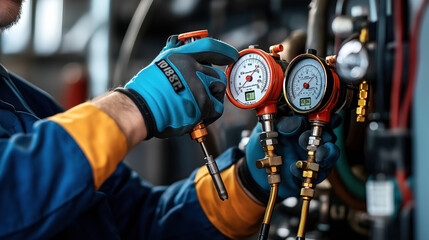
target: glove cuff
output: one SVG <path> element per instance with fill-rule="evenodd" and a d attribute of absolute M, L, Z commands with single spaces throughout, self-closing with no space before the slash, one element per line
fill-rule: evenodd
<path fill-rule="evenodd" d="M 155 119 L 146 102 L 143 97 L 140 96 L 136 90 L 130 89 L 121 88 L 117 88 L 113 91 L 119 92 L 125 95 L 133 101 L 141 113 L 146 125 L 147 131 L 147 135 L 146 140 L 148 140 L 153 137 L 156 131 L 156 124 Z"/>
<path fill-rule="evenodd" d="M 247 165 L 247 161 L 243 161 L 238 167 L 238 175 L 244 187 L 259 201 L 265 205 L 268 203 L 269 197 L 269 191 L 266 190 L 261 187 L 260 186 L 253 178 L 251 174 Z"/>

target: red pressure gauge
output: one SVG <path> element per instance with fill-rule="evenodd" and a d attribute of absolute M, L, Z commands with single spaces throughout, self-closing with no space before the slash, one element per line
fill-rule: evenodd
<path fill-rule="evenodd" d="M 330 113 L 336 104 L 339 96 L 339 92 L 340 84 L 339 79 L 335 71 L 327 66 L 327 64 L 315 55 L 310 53 L 306 53 L 295 57 L 290 63 L 285 73 L 284 87 L 283 88 L 285 98 L 291 109 L 298 113 L 309 114 L 309 120 L 321 120 L 327 122 L 330 120 Z"/>
<path fill-rule="evenodd" d="M 239 58 L 235 63 L 228 66 L 226 70 L 227 80 L 227 96 L 232 103 L 239 108 L 246 109 L 256 109 L 257 115 L 260 115 L 266 113 L 274 113 L 277 111 L 276 104 L 278 98 L 282 91 L 283 75 L 283 71 L 279 64 L 274 59 L 271 55 L 260 49 L 252 48 L 248 48 L 239 52 Z M 278 45 L 279 51 L 283 50 L 283 45 Z"/>

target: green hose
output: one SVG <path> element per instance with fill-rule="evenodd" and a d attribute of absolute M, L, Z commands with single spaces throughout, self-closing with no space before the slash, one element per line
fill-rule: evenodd
<path fill-rule="evenodd" d="M 344 134 L 344 124 L 341 124 L 338 128 L 334 129 L 334 132 L 337 136 L 337 145 L 340 149 L 340 155 L 339 159 L 336 164 L 336 167 L 338 171 L 340 178 L 343 180 L 344 184 L 350 192 L 361 199 L 365 199 L 366 194 L 365 193 L 365 182 L 355 176 L 350 167 L 347 160 L 346 155 L 345 143 Z"/>

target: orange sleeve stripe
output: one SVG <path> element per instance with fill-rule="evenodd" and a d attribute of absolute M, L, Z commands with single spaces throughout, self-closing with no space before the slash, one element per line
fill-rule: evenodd
<path fill-rule="evenodd" d="M 247 196 L 245 192 L 242 189 L 238 182 L 236 171 L 236 165 L 232 165 L 231 167 L 220 173 L 223 180 L 229 196 L 228 200 L 224 201 L 220 200 L 211 178 L 205 166 L 198 170 L 195 180 L 196 190 L 199 202 L 203 210 L 210 221 L 217 229 L 230 238 L 235 239 L 246 237 L 257 232 L 260 226 L 264 214 L 265 208 L 259 205 Z"/>
<path fill-rule="evenodd" d="M 88 160 L 92 168 L 95 188 L 98 189 L 102 184 L 115 170 L 118 164 L 126 154 L 127 150 L 127 141 L 125 136 L 113 119 L 97 107 L 89 103 L 84 103 L 73 108 L 65 112 L 50 117 L 49 120 L 56 122 L 64 128 L 72 137 L 77 143 L 84 153 Z"/>

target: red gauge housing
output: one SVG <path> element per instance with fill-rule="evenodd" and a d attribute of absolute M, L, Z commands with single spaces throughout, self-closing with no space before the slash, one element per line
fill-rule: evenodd
<path fill-rule="evenodd" d="M 307 53 L 296 56 L 289 64 L 286 73 L 283 89 L 285 98 L 287 103 L 291 109 L 298 113 L 304 114 L 308 114 L 310 121 L 318 120 L 326 122 L 330 122 L 330 116 L 331 112 L 337 104 L 339 98 L 340 92 L 340 82 L 338 76 L 334 70 L 330 67 L 323 61 L 314 54 Z M 307 110 L 301 110 L 296 108 L 289 99 L 289 97 L 287 94 L 287 89 L 288 81 L 291 81 L 289 76 L 293 69 L 300 61 L 304 61 L 306 59 L 313 59 L 317 61 L 323 69 L 324 73 L 325 88 L 320 91 L 324 91 L 322 98 L 315 108 Z"/>
<path fill-rule="evenodd" d="M 330 118 L 331 112 L 338 102 L 340 90 L 340 83 L 338 75 L 337 75 L 333 69 L 328 69 L 331 71 L 333 79 L 333 90 L 330 98 L 326 104 L 322 109 L 316 111 L 309 114 L 309 120 L 311 121 L 318 120 L 326 122 L 330 122 Z"/>
<path fill-rule="evenodd" d="M 270 74 L 269 85 L 267 90 L 262 98 L 255 103 L 246 105 L 246 104 L 241 103 L 234 98 L 231 92 L 230 85 L 231 78 L 230 74 L 235 64 L 231 64 L 227 67 L 226 71 L 227 81 L 227 96 L 230 101 L 237 107 L 243 109 L 255 109 L 257 115 L 261 115 L 267 113 L 277 113 L 277 108 L 276 103 L 282 91 L 283 80 L 284 76 L 283 71 L 281 67 L 275 60 L 271 55 L 260 49 L 253 48 L 249 48 L 243 50 L 239 52 L 239 59 L 245 55 L 251 53 L 259 54 L 267 64 Z"/>

